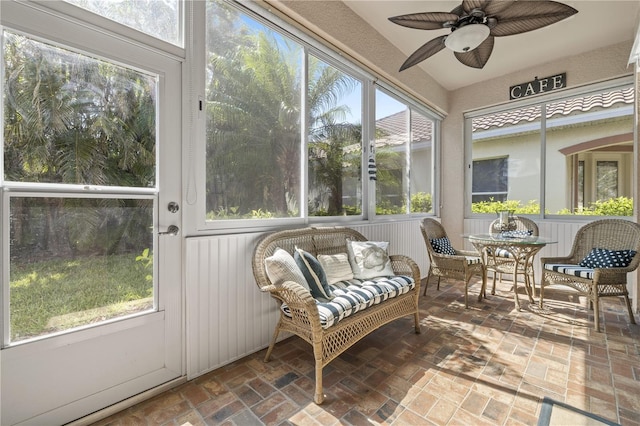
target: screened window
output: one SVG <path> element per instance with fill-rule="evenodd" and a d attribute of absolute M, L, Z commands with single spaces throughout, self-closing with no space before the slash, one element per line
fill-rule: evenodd
<path fill-rule="evenodd" d="M 300 216 L 302 133 L 301 125 L 302 77 L 303 50 L 301 45 L 275 31 L 222 2 L 208 1 L 207 6 L 206 71 L 206 212 L 208 220 L 286 217 Z"/>
<path fill-rule="evenodd" d="M 64 0 L 67 2 L 86 9 L 99 15 L 178 46 L 182 46 L 182 30 L 181 26 L 182 2 L 178 0 L 117 0 Z"/>
<path fill-rule="evenodd" d="M 361 182 L 362 168 L 362 83 L 356 79 L 310 54 L 308 73 L 307 102 L 309 113 L 309 128 L 307 157 L 308 165 L 308 215 L 313 216 L 362 215 L 362 186 Z"/>
<path fill-rule="evenodd" d="M 376 214 L 382 215 L 432 212 L 433 151 L 434 121 L 417 111 L 409 104 L 379 89 L 375 91 L 376 100 L 375 144 L 374 148 L 375 154 Z"/>
<path fill-rule="evenodd" d="M 623 85 L 570 97 L 468 118 L 471 122 L 472 138 L 471 213 L 490 213 L 507 208 L 521 214 L 576 215 L 631 216 L 633 209 L 633 114 L 634 94 L 633 87 Z M 506 154 L 509 158 L 499 167 L 498 160 L 489 160 Z"/>
<path fill-rule="evenodd" d="M 205 100 L 203 110 L 206 124 L 205 205 L 206 225 L 234 227 L 233 220 L 290 219 L 313 217 L 369 217 L 374 214 L 383 215 L 433 212 L 434 144 L 437 122 L 426 110 L 385 88 L 373 90 L 374 82 L 349 64 L 343 63 L 330 54 L 245 9 L 224 1 L 209 0 L 206 4 Z M 375 104 L 375 124 L 370 113 Z"/>
<path fill-rule="evenodd" d="M 610 216 L 631 216 L 633 208 L 633 115 L 634 91 L 632 87 L 621 87 L 547 103 L 546 108 L 546 168 L 545 207 L 550 214 L 582 214 Z M 577 188 L 580 192 L 580 181 L 582 181 L 582 202 L 577 203 L 571 191 Z M 573 170 L 583 163 L 583 169 Z"/>
<path fill-rule="evenodd" d="M 4 185 L 11 189 L 3 194 L 9 213 L 9 234 L 8 248 L 9 289 L 3 312 L 8 313 L 9 325 L 5 324 L 5 345 L 152 309 L 154 305 L 153 256 L 153 232 L 154 199 L 151 192 L 156 186 L 156 103 L 157 77 L 24 36 L 5 31 L 3 39 L 4 65 L 4 158 L 3 167 Z"/>

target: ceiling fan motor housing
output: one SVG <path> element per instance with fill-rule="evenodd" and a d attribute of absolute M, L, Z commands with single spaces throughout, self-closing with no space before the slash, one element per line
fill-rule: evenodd
<path fill-rule="evenodd" d="M 483 24 L 467 24 L 451 31 L 452 32 L 444 41 L 446 47 L 456 52 L 467 52 L 476 48 L 489 36 L 490 31 L 489 27 Z"/>

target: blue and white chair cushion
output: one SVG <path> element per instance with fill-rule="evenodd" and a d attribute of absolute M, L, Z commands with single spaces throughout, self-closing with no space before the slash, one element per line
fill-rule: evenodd
<path fill-rule="evenodd" d="M 581 265 L 569 264 L 545 264 L 543 269 L 547 270 L 569 275 L 573 275 L 577 277 L 588 279 L 593 279 L 594 273 L 594 269 L 580 266 Z"/>
<path fill-rule="evenodd" d="M 511 231 L 505 231 L 501 233 L 501 235 L 508 238 L 512 238 L 525 237 L 533 235 L 533 231 L 531 230 L 515 230 Z"/>
<path fill-rule="evenodd" d="M 599 248 L 594 248 L 579 264 L 580 266 L 590 268 L 604 268 L 625 267 L 629 265 L 633 257 L 637 253 L 633 250 L 611 250 Z"/>
<path fill-rule="evenodd" d="M 339 282 L 331 285 L 334 298 L 328 302 L 321 301 L 316 299 L 321 324 L 324 329 L 328 328 L 349 316 L 369 307 L 406 293 L 415 288 L 415 281 L 409 276 L 393 276 L 391 277 L 381 277 L 364 280 L 355 279 Z M 283 303 L 281 309 L 286 316 L 291 317 L 291 313 L 287 304 Z"/>
<path fill-rule="evenodd" d="M 447 236 L 441 238 L 435 238 L 430 240 L 431 245 L 436 253 L 448 255 L 456 255 L 456 251 L 452 246 Z"/>

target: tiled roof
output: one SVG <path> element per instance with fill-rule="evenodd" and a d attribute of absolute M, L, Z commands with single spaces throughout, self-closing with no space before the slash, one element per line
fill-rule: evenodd
<path fill-rule="evenodd" d="M 384 117 L 376 121 L 376 129 L 383 132 L 384 136 L 377 139 L 378 144 L 392 145 L 404 144 L 408 138 L 407 131 L 407 109 L 386 117 Z M 412 116 L 412 143 L 423 142 L 431 142 L 433 131 L 433 121 L 423 116 L 422 114 L 414 113 Z"/>
<path fill-rule="evenodd" d="M 585 112 L 598 109 L 606 109 L 618 104 L 634 104 L 634 87 L 622 89 L 589 96 L 580 97 L 547 104 L 547 119 L 559 115 L 567 116 L 577 112 Z M 472 126 L 474 131 L 481 130 L 486 130 L 540 120 L 541 114 L 540 104 L 532 106 L 478 117 L 473 119 Z M 407 109 L 380 119 L 376 120 L 376 128 L 378 132 L 382 131 L 383 136 L 376 139 L 377 146 L 392 145 L 400 145 L 405 143 L 407 139 Z M 412 115 L 412 142 L 432 142 L 433 134 L 433 121 L 417 113 Z"/>
<path fill-rule="evenodd" d="M 634 87 L 612 91 L 589 96 L 580 97 L 547 104 L 547 118 L 560 115 L 567 116 L 577 112 L 585 112 L 598 109 L 605 109 L 619 103 L 628 104 L 633 104 L 634 100 Z M 492 128 L 498 128 L 510 125 L 515 125 L 524 122 L 532 122 L 540 119 L 541 115 L 541 108 L 538 104 L 533 106 L 479 117 L 473 119 L 472 125 L 473 131 L 480 130 L 488 130 Z"/>

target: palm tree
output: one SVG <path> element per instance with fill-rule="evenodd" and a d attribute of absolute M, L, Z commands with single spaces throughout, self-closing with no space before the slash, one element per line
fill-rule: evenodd
<path fill-rule="evenodd" d="M 337 215 L 347 213 L 343 208 L 343 191 L 347 178 L 360 183 L 362 147 L 362 129 L 360 123 L 349 123 L 346 119 L 350 108 L 343 103 L 345 97 L 361 87 L 358 81 L 344 73 L 312 56 L 309 57 L 309 79 L 308 98 L 310 123 L 308 156 L 309 162 L 309 175 L 314 177 L 316 181 L 310 182 L 310 191 L 309 210 L 310 214 L 320 214 Z M 361 206 L 358 201 L 351 213 L 361 211 Z"/>
<path fill-rule="evenodd" d="M 231 212 L 247 215 L 260 210 L 266 210 L 279 217 L 296 214 L 300 200 L 300 160 L 302 135 L 301 120 L 302 66 L 303 52 L 301 46 L 255 23 L 248 24 L 236 11 L 219 3 L 209 2 L 208 50 L 207 73 L 207 211 L 220 212 L 226 217 Z M 307 97 L 311 141 L 316 145 L 312 149 L 322 149 L 315 143 L 333 141 L 345 127 L 338 119 L 345 114 L 345 107 L 337 105 L 337 101 L 353 84 L 352 79 L 332 68 L 320 66 L 320 62 L 309 57 L 309 85 Z M 342 202 L 336 184 L 332 184 L 334 210 Z M 338 157 L 332 154 L 333 162 Z M 351 137 L 348 144 L 354 143 Z"/>
<path fill-rule="evenodd" d="M 92 59 L 82 55 L 32 40 L 15 34 L 5 33 L 5 58 L 4 160 L 5 180 L 13 182 L 119 186 L 155 186 L 155 106 L 153 98 L 155 80 L 139 73 Z M 98 198 L 84 201 L 82 209 L 78 210 L 74 200 L 60 197 L 31 198 L 13 197 L 12 202 L 12 255 L 35 247 L 57 255 L 75 253 L 79 245 L 91 252 L 108 250 L 115 245 L 112 236 L 101 242 L 96 225 L 105 214 Z M 110 234 L 115 228 L 117 239 L 122 238 L 131 221 L 136 222 L 149 213 L 139 212 L 111 222 Z M 85 235 L 88 240 L 80 241 L 72 236 Z M 137 202 L 120 200 L 122 207 Z M 148 232 L 135 236 L 148 240 Z M 73 211 L 73 219 L 67 217 Z M 82 231 L 82 227 L 93 231 Z"/>

